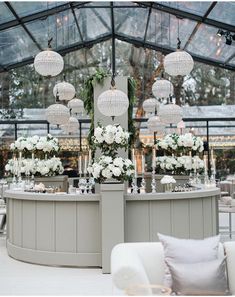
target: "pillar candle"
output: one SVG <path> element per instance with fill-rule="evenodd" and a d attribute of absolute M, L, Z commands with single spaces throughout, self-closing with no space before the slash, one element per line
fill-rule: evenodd
<path fill-rule="evenodd" d="M 212 160 L 212 164 L 214 172 L 216 172 L 216 159 L 214 157 Z"/>
<path fill-rule="evenodd" d="M 82 175 L 82 156 L 79 156 L 79 174 Z"/>
<path fill-rule="evenodd" d="M 132 161 L 134 164 L 135 158 L 135 149 L 133 147 L 132 152 Z"/>
<path fill-rule="evenodd" d="M 207 158 L 205 154 L 204 156 L 204 168 L 205 174 L 207 171 Z"/>
<path fill-rule="evenodd" d="M 145 172 L 145 156 L 143 152 L 142 157 L 142 174 L 146 173 Z"/>
<path fill-rule="evenodd" d="M 156 151 L 155 146 L 153 146 L 152 151 L 152 167 L 155 168 L 156 166 Z"/>
<path fill-rule="evenodd" d="M 211 149 L 211 155 L 212 163 L 214 158 L 213 153 L 213 149 Z"/>
<path fill-rule="evenodd" d="M 134 164 L 134 168 L 135 172 L 134 175 L 136 179 L 137 177 L 137 162 L 135 158 L 133 162 Z"/>
<path fill-rule="evenodd" d="M 91 150 L 89 150 L 88 160 L 88 164 L 91 165 L 92 163 Z"/>
<path fill-rule="evenodd" d="M 87 155 L 85 155 L 84 158 L 84 175 L 88 174 L 87 173 Z"/>

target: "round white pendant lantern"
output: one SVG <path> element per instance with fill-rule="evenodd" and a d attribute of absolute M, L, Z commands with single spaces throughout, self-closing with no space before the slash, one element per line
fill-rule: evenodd
<path fill-rule="evenodd" d="M 154 117 L 150 117 L 147 122 L 147 126 L 150 132 L 154 133 L 155 132 L 159 133 L 159 134 L 163 132 L 165 128 L 165 123 L 162 122 L 159 116 L 152 116 Z"/>
<path fill-rule="evenodd" d="M 64 67 L 64 61 L 61 55 L 56 52 L 51 50 L 52 49 L 48 49 L 37 54 L 34 60 L 34 65 L 36 72 L 43 76 L 56 76 L 61 73 Z"/>
<path fill-rule="evenodd" d="M 74 133 L 78 132 L 79 129 L 79 125 L 78 120 L 74 117 L 70 117 L 67 123 L 60 126 L 62 130 L 68 133 Z"/>
<path fill-rule="evenodd" d="M 97 102 L 97 106 L 99 110 L 103 115 L 111 117 L 120 116 L 124 114 L 127 110 L 129 106 L 129 100 L 126 94 L 123 92 L 114 88 L 111 88 L 111 89 L 104 92 L 99 96 Z"/>
<path fill-rule="evenodd" d="M 185 129 L 185 123 L 182 119 L 179 123 L 178 121 L 177 128 L 180 129 Z"/>
<path fill-rule="evenodd" d="M 64 81 L 59 83 L 58 83 L 54 86 L 53 91 L 54 96 L 60 98 L 58 99 L 62 101 L 64 100 L 68 101 L 72 99 L 75 95 L 75 89 L 73 85 Z"/>
<path fill-rule="evenodd" d="M 46 110 L 46 117 L 47 121 L 51 124 L 58 125 L 62 125 L 67 123 L 69 119 L 70 116 L 69 109 L 65 106 L 61 104 L 51 104 Z"/>
<path fill-rule="evenodd" d="M 182 75 L 180 76 L 188 75 L 191 71 L 193 69 L 194 63 L 192 56 L 188 53 L 180 49 L 176 51 L 165 56 L 164 63 L 164 68 L 166 73 L 173 76 Z"/>
<path fill-rule="evenodd" d="M 173 84 L 169 81 L 165 79 L 158 79 L 160 80 L 156 80 L 152 87 L 152 91 L 153 95 L 157 98 L 167 98 L 171 95 L 173 94 Z"/>
<path fill-rule="evenodd" d="M 75 98 L 73 99 L 68 102 L 68 106 L 72 111 L 72 113 L 76 113 L 75 114 L 83 112 L 84 108 L 84 103 L 81 99 Z"/>
<path fill-rule="evenodd" d="M 166 124 L 175 124 L 179 123 L 182 119 L 182 108 L 176 104 L 170 103 L 171 104 L 162 105 L 160 106 L 159 113 L 158 113 L 163 123 L 164 122 Z"/>
<path fill-rule="evenodd" d="M 146 99 L 143 103 L 143 108 L 145 112 L 150 113 L 154 113 L 156 110 L 158 106 L 158 101 L 154 98 L 148 98 L 150 99 Z"/>

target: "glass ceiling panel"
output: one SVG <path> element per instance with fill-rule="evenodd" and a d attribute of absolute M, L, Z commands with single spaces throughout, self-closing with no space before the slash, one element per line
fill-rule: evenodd
<path fill-rule="evenodd" d="M 179 24 L 179 34 L 181 42 L 181 47 L 184 47 L 192 32 L 197 23 L 188 19 L 179 19 L 174 16 L 167 13 L 156 11 L 158 10 L 153 10 L 151 15 L 150 20 L 146 41 L 154 44 L 161 45 L 173 48 L 176 48 L 177 43 L 178 29 L 178 22 Z"/>
<path fill-rule="evenodd" d="M 80 8 L 75 10 L 76 15 L 78 22 L 84 41 L 90 40 L 93 39 L 98 38 L 111 32 L 110 10 L 111 9 L 105 8 Z"/>
<path fill-rule="evenodd" d="M 33 1 L 35 2 L 11 2 L 11 4 L 16 11 L 19 16 L 22 17 L 39 12 L 45 10 L 61 5 L 65 3 L 66 2 L 54 2 L 56 1 L 45 2 L 41 1 L 39 2 Z"/>
<path fill-rule="evenodd" d="M 2 31 L 0 31 L 0 64 L 5 65 L 20 62 L 26 58 L 33 55 L 37 53 L 38 51 L 37 47 L 35 45 L 24 30 L 19 26 L 6 30 Z"/>
<path fill-rule="evenodd" d="M 15 19 L 13 15 L 10 10 L 6 7 L 5 3 L 1 2 L 0 3 L 0 24 L 6 22 L 10 21 Z"/>
<path fill-rule="evenodd" d="M 34 22 L 26 23 L 26 25 L 29 30 L 33 35 L 38 42 L 43 48 L 47 48 L 48 34 L 50 38 L 53 37 L 52 47 L 57 48 L 61 47 L 68 46 L 73 43 L 81 41 L 75 22 L 74 17 L 70 10 L 68 10 L 51 16 L 46 19 L 42 19 Z"/>
<path fill-rule="evenodd" d="M 128 35 L 131 37 L 143 40 L 144 38 L 148 15 L 149 10 L 145 8 L 136 8 L 134 5 L 133 8 L 114 8 L 115 28 L 116 32 L 121 34 Z"/>
<path fill-rule="evenodd" d="M 224 62 L 233 54 L 235 53 L 235 48 L 234 44 L 230 45 L 226 45 L 223 37 L 219 37 L 216 33 L 217 33 L 218 29 L 214 27 L 201 24 L 200 27 L 195 35 L 193 39 L 188 46 L 187 49 L 189 51 L 203 57 L 212 59 Z"/>
<path fill-rule="evenodd" d="M 185 2 L 181 1 L 183 2 L 161 2 L 161 4 L 169 7 L 174 8 L 188 12 L 198 15 L 202 16 L 205 14 L 212 2 L 202 2 L 198 1 L 192 2 Z"/>
<path fill-rule="evenodd" d="M 214 19 L 218 21 L 233 25 L 235 25 L 235 3 L 230 1 L 231 2 L 218 2 L 209 15 L 208 18 Z"/>

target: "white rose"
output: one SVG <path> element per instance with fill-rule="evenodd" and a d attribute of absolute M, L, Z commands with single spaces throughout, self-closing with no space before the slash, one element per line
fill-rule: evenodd
<path fill-rule="evenodd" d="M 122 139 L 118 137 L 116 137 L 115 140 L 116 143 L 120 144 L 122 141 Z"/>
<path fill-rule="evenodd" d="M 124 164 L 123 165 L 123 161 L 121 157 L 117 157 L 119 158 L 115 158 L 113 162 L 114 165 L 118 167 L 121 167 L 122 168 Z"/>
<path fill-rule="evenodd" d="M 104 157 L 104 161 L 107 165 L 108 164 L 112 162 L 112 158 L 108 156 L 106 156 Z"/>
<path fill-rule="evenodd" d="M 13 150 L 15 149 L 15 144 L 13 143 L 10 144 L 10 149 Z"/>
<path fill-rule="evenodd" d="M 26 145 L 26 149 L 30 151 L 33 149 L 33 145 L 31 143 L 27 143 Z"/>
<path fill-rule="evenodd" d="M 106 143 L 111 144 L 114 142 L 114 134 L 111 132 L 108 133 L 104 135 L 104 139 Z"/>
<path fill-rule="evenodd" d="M 112 171 L 115 177 L 116 176 L 120 176 L 121 174 L 121 170 L 119 168 L 115 167 L 114 167 Z"/>
<path fill-rule="evenodd" d="M 100 137 L 102 135 L 103 129 L 101 127 L 97 127 L 95 130 L 94 135 L 96 137 Z"/>
<path fill-rule="evenodd" d="M 112 172 L 108 169 L 106 168 L 102 170 L 102 175 L 107 178 L 111 178 L 112 176 Z"/>
<path fill-rule="evenodd" d="M 32 144 L 36 144 L 39 140 L 39 137 L 36 135 L 32 137 L 31 140 Z"/>
<path fill-rule="evenodd" d="M 36 144 L 36 148 L 39 150 L 42 150 L 44 146 L 45 145 L 41 142 L 39 142 Z"/>
<path fill-rule="evenodd" d="M 10 171 L 10 165 L 8 164 L 5 165 L 5 170 L 8 171 Z"/>

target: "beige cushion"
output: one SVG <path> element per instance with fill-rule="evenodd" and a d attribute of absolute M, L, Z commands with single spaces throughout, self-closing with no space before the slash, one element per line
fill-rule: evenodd
<path fill-rule="evenodd" d="M 173 282 L 172 289 L 177 295 L 224 295 L 228 293 L 227 286 L 226 272 L 225 265 L 226 267 L 225 258 L 223 258 L 205 262 L 206 261 L 195 263 L 179 263 L 171 261 L 167 261 L 167 264 L 170 270 Z"/>

